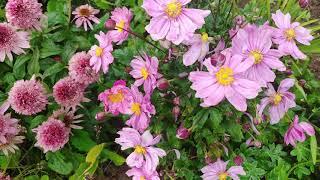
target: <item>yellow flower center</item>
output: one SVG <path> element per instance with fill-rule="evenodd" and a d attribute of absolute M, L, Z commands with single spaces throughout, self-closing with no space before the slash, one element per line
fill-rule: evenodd
<path fill-rule="evenodd" d="M 226 180 L 228 176 L 228 173 L 226 172 L 219 174 L 219 180 Z"/>
<path fill-rule="evenodd" d="M 263 57 L 262 53 L 260 51 L 256 50 L 252 51 L 251 50 L 250 54 L 254 59 L 254 64 L 258 64 L 262 61 Z"/>
<path fill-rule="evenodd" d="M 296 36 L 295 30 L 292 28 L 288 29 L 285 31 L 286 40 L 287 39 L 289 41 L 295 38 Z"/>
<path fill-rule="evenodd" d="M 122 102 L 122 101 L 124 98 L 123 93 L 120 91 L 117 92 L 119 93 L 112 94 L 108 96 L 108 99 L 113 103 L 117 103 Z"/>
<path fill-rule="evenodd" d="M 120 20 L 120 22 L 116 23 L 116 25 L 115 29 L 119 30 L 117 31 L 120 32 L 121 34 L 121 31 L 122 33 L 125 25 L 125 21 L 124 20 Z"/>
<path fill-rule="evenodd" d="M 146 154 L 146 149 L 143 147 L 139 145 L 135 146 L 135 152 L 139 154 Z"/>
<path fill-rule="evenodd" d="M 216 76 L 216 80 L 217 78 L 218 83 L 224 86 L 226 86 L 232 84 L 234 80 L 233 74 L 233 70 L 231 68 L 227 67 L 223 67 L 215 74 Z"/>
<path fill-rule="evenodd" d="M 149 74 L 146 68 L 143 68 L 139 71 L 141 71 L 141 76 L 142 74 L 143 79 L 147 79 L 149 75 Z"/>
<path fill-rule="evenodd" d="M 131 111 L 136 115 L 140 115 L 141 113 L 141 109 L 140 105 L 141 107 L 140 103 L 133 103 L 131 107 Z"/>
<path fill-rule="evenodd" d="M 201 39 L 203 40 L 201 41 L 205 43 L 208 42 L 209 37 L 208 34 L 204 32 L 205 33 L 202 33 Z"/>
<path fill-rule="evenodd" d="M 82 10 L 81 8 L 79 12 L 80 16 L 85 17 L 86 17 L 90 16 L 90 12 L 89 9 L 83 8 Z"/>
<path fill-rule="evenodd" d="M 103 51 L 104 50 L 100 47 L 97 47 L 96 50 L 95 54 L 96 52 L 96 56 L 100 57 L 102 55 Z"/>
<path fill-rule="evenodd" d="M 273 98 L 273 101 L 274 105 L 277 105 L 281 102 L 282 98 L 281 94 L 277 93 L 276 93 Z"/>
<path fill-rule="evenodd" d="M 140 176 L 140 180 L 145 180 L 147 179 L 143 176 Z"/>
<path fill-rule="evenodd" d="M 177 17 L 181 14 L 182 10 L 182 4 L 180 2 L 176 2 L 176 0 L 175 0 L 171 1 L 171 2 L 167 4 L 165 11 L 168 16 L 172 18 L 176 18 Z"/>

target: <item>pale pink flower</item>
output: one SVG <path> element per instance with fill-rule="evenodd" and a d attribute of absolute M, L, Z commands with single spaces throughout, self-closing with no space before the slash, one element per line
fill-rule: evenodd
<path fill-rule="evenodd" d="M 208 165 L 201 169 L 201 172 L 204 174 L 201 176 L 203 180 L 210 180 L 214 179 L 218 180 L 226 180 L 228 176 L 229 177 L 234 180 L 240 180 L 239 175 L 246 175 L 246 174 L 242 166 L 231 166 L 227 171 L 227 165 L 229 161 L 227 161 L 225 162 L 219 159 L 214 163 L 212 163 Z"/>
<path fill-rule="evenodd" d="M 0 62 L 4 61 L 6 56 L 8 57 L 11 62 L 13 59 L 12 52 L 15 54 L 19 55 L 25 53 L 23 49 L 28 48 L 30 48 L 29 41 L 29 36 L 27 32 L 22 31 L 18 31 L 12 26 L 6 23 L 0 23 Z"/>
<path fill-rule="evenodd" d="M 20 130 L 19 128 L 18 121 L 17 119 L 11 118 L 10 114 L 4 114 L 6 115 L 0 114 L 0 144 L 4 144 L 8 143 L 8 137 L 14 136 L 18 134 Z"/>
<path fill-rule="evenodd" d="M 147 14 L 152 17 L 149 25 L 145 26 L 147 31 L 155 41 L 165 39 L 170 41 L 177 45 L 181 43 L 182 41 L 191 39 L 193 36 L 195 31 L 201 28 L 205 23 L 204 18 L 210 14 L 210 10 L 190 9 L 185 6 L 192 0 L 164 0 L 160 1 L 156 0 L 144 0 L 142 7 L 146 10 Z"/>
<path fill-rule="evenodd" d="M 98 41 L 99 42 L 99 46 L 96 45 L 92 46 L 89 52 L 90 56 L 91 54 L 90 64 L 96 72 L 99 72 L 101 68 L 102 70 L 105 74 L 108 72 L 109 66 L 113 61 L 114 59 L 111 53 L 113 51 L 113 47 L 111 43 L 111 39 L 109 35 L 104 33 L 100 31 L 100 33 L 98 36 L 96 33 L 95 37 Z"/>
<path fill-rule="evenodd" d="M 145 163 L 145 169 L 149 171 L 155 171 L 157 166 L 159 163 L 159 157 L 162 157 L 166 155 L 166 152 L 162 149 L 154 147 L 154 145 L 158 143 L 160 141 L 161 137 L 162 136 L 156 136 L 154 139 L 149 130 L 145 131 L 141 136 L 137 130 L 130 128 L 123 128 L 122 130 L 117 133 L 121 136 L 120 137 L 115 139 L 115 142 L 121 145 L 121 150 L 125 150 L 130 148 L 134 148 L 134 152 L 133 152 L 127 157 L 126 161 L 128 166 L 132 167 L 141 168 Z"/>
<path fill-rule="evenodd" d="M 284 53 L 291 56 L 296 59 L 304 59 L 307 57 L 304 53 L 300 51 L 296 44 L 296 40 L 297 41 L 302 44 L 306 45 L 310 45 L 310 41 L 312 41 L 314 37 L 310 35 L 310 30 L 307 29 L 301 26 L 299 22 L 295 22 L 291 23 L 291 17 L 289 13 L 285 14 L 283 14 L 280 10 L 276 10 L 276 14 L 272 14 L 272 19 L 274 20 L 275 24 L 278 28 L 279 29 L 274 29 L 273 37 L 273 41 L 277 44 L 279 44 L 279 45 L 278 49 Z"/>
<path fill-rule="evenodd" d="M 157 171 L 148 171 L 144 166 L 144 165 L 140 168 L 138 168 L 134 167 L 127 171 L 126 174 L 126 175 L 130 177 L 132 176 L 132 180 L 160 180 L 159 175 Z"/>
<path fill-rule="evenodd" d="M 252 99 L 256 97 L 260 91 L 260 85 L 253 81 L 247 79 L 240 75 L 253 65 L 253 61 L 242 61 L 242 57 L 239 55 L 232 56 L 228 49 L 225 52 L 226 59 L 223 65 L 219 67 L 216 67 L 211 64 L 211 59 L 205 60 L 204 64 L 209 72 L 203 71 L 195 71 L 190 73 L 189 79 L 192 83 L 191 89 L 197 90 L 196 91 L 195 97 L 203 99 L 202 107 L 207 107 L 214 106 L 218 104 L 226 98 L 237 110 L 242 111 L 246 111 L 247 107 L 246 99 Z"/>
<path fill-rule="evenodd" d="M 16 150 L 19 150 L 18 146 L 16 145 L 19 144 L 23 143 L 23 139 L 25 138 L 24 136 L 16 135 L 11 135 L 6 137 L 7 139 L 7 143 L 0 143 L 0 151 L 2 151 L 3 152 L 5 156 L 9 156 L 9 153 L 15 153 Z"/>
<path fill-rule="evenodd" d="M 295 80 L 293 79 L 288 78 L 283 80 L 282 80 L 279 86 L 277 91 L 275 91 L 273 86 L 269 82 L 268 86 L 268 90 L 266 92 L 267 97 L 266 97 L 262 99 L 259 107 L 259 113 L 262 118 L 262 114 L 265 108 L 269 105 L 269 109 L 270 121 L 271 124 L 275 124 L 279 122 L 283 117 L 288 110 L 296 106 L 295 99 L 295 95 L 292 93 L 288 91 L 294 84 Z"/>
<path fill-rule="evenodd" d="M 76 8 L 75 11 L 72 12 L 73 15 L 75 15 L 74 20 L 76 19 L 75 23 L 77 27 L 84 26 L 85 31 L 87 31 L 87 27 L 89 26 L 91 30 L 93 27 L 91 21 L 98 24 L 100 22 L 98 18 L 94 15 L 96 15 L 100 12 L 99 11 L 98 9 L 95 9 L 91 6 L 87 4 L 86 5 L 82 5 Z"/>
<path fill-rule="evenodd" d="M 121 7 L 123 8 L 115 8 L 111 13 L 111 19 L 116 22 L 115 26 L 115 30 L 112 30 L 108 32 L 113 42 L 117 42 L 118 45 L 122 44 L 122 42 L 126 40 L 128 37 L 130 29 L 130 22 L 132 19 L 133 15 L 131 11 L 125 7 Z"/>
<path fill-rule="evenodd" d="M 306 138 L 305 133 L 310 136 L 314 136 L 315 135 L 315 131 L 313 127 L 310 123 L 306 122 L 300 122 L 299 124 L 299 118 L 296 114 L 293 122 L 287 131 L 284 136 L 284 140 L 286 144 L 286 145 L 290 144 L 295 147 L 296 145 L 296 141 L 300 142 L 304 142 Z"/>
<path fill-rule="evenodd" d="M 198 34 L 194 34 L 194 35 L 190 40 L 183 42 L 185 44 L 190 46 L 190 47 L 187 52 L 183 55 L 183 63 L 185 66 L 189 66 L 193 64 L 197 61 L 202 62 L 209 51 L 209 38 L 207 33 L 202 33 L 202 35 Z"/>

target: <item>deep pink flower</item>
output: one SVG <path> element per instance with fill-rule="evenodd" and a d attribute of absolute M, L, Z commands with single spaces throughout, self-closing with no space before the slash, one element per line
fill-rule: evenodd
<path fill-rule="evenodd" d="M 242 175 L 246 175 L 245 171 L 244 171 L 242 166 L 234 166 L 230 167 L 227 171 L 227 166 L 228 162 L 229 161 L 225 162 L 219 159 L 214 163 L 212 163 L 208 165 L 201 169 L 203 175 L 201 176 L 203 180 L 211 180 L 213 179 L 226 180 L 228 176 L 229 177 L 234 180 L 238 180 L 241 179 L 237 176 Z"/>
<path fill-rule="evenodd" d="M 279 122 L 280 120 L 290 108 L 292 108 L 296 106 L 295 99 L 295 95 L 292 93 L 288 91 L 293 85 L 294 87 L 294 79 L 287 78 L 287 79 L 282 80 L 276 92 L 273 87 L 269 82 L 268 86 L 268 90 L 266 92 L 267 97 L 263 98 L 261 101 L 259 108 L 259 114 L 261 118 L 262 116 L 263 111 L 269 104 L 269 108 L 270 122 L 271 124 L 275 124 Z"/>
<path fill-rule="evenodd" d="M 22 29 L 34 29 L 41 30 L 41 19 L 45 15 L 43 15 L 41 7 L 42 7 L 42 4 L 37 2 L 37 0 L 8 0 L 7 4 L 6 5 L 6 15 L 8 22 L 14 26 L 19 28 Z"/>
<path fill-rule="evenodd" d="M 145 169 L 149 171 L 155 171 L 157 166 L 159 163 L 159 157 L 162 157 L 166 155 L 166 152 L 162 149 L 154 147 L 154 145 L 158 143 L 160 141 L 161 137 L 162 136 L 156 136 L 154 139 L 149 130 L 145 131 L 141 136 L 137 130 L 130 128 L 123 128 L 122 130 L 117 133 L 121 136 L 120 137 L 115 139 L 115 142 L 121 145 L 121 150 L 125 150 L 130 148 L 134 148 L 134 152 L 133 152 L 127 157 L 126 161 L 128 166 L 132 167 L 141 168 L 145 163 Z"/>
<path fill-rule="evenodd" d="M 93 21 L 93 22 L 98 24 L 100 22 L 98 18 L 95 15 L 99 13 L 99 10 L 94 8 L 87 4 L 86 5 L 82 5 L 76 8 L 75 11 L 72 12 L 73 15 L 75 15 L 74 20 L 76 19 L 75 23 L 77 27 L 84 26 L 85 31 L 87 31 L 87 28 L 89 25 L 90 29 L 93 29 L 92 23 L 89 21 Z"/>
<path fill-rule="evenodd" d="M 190 130 L 184 127 L 182 123 L 177 130 L 176 133 L 176 137 L 179 139 L 187 139 L 191 133 Z"/>
<path fill-rule="evenodd" d="M 130 27 L 130 22 L 132 19 L 133 15 L 131 11 L 125 7 L 121 7 L 123 8 L 115 8 L 111 13 L 111 19 L 115 21 L 115 30 L 112 30 L 108 32 L 113 42 L 117 42 L 118 46 L 119 45 L 128 38 L 129 33 L 127 32 L 131 30 Z"/>
<path fill-rule="evenodd" d="M 160 180 L 159 175 L 157 171 L 149 171 L 143 166 L 140 168 L 138 168 L 134 167 L 127 171 L 126 174 L 126 175 L 130 177 L 132 176 L 132 180 Z"/>
<path fill-rule="evenodd" d="M 191 47 L 187 51 L 183 56 L 183 63 L 185 66 L 189 66 L 193 64 L 198 60 L 200 62 L 202 62 L 209 51 L 209 38 L 207 33 L 202 33 L 202 35 L 198 34 L 194 34 L 194 36 L 189 40 L 183 43 Z"/>
<path fill-rule="evenodd" d="M 142 56 L 136 57 L 136 59 L 133 59 L 130 64 L 133 69 L 130 73 L 132 77 L 136 79 L 134 85 L 138 87 L 142 85 L 143 83 L 145 93 L 151 93 L 155 88 L 157 83 L 158 73 L 158 59 L 155 57 L 149 57 L 146 53 Z"/>
<path fill-rule="evenodd" d="M 89 52 L 90 56 L 91 54 L 90 64 L 96 72 L 99 72 L 101 68 L 102 70 L 105 74 L 108 72 L 109 66 L 113 61 L 114 59 L 111 53 L 113 51 L 113 47 L 111 43 L 111 39 L 109 35 L 104 33 L 100 31 L 100 33 L 98 36 L 96 33 L 95 37 L 99 42 L 99 46 L 96 45 L 92 46 L 90 51 Z"/>
<path fill-rule="evenodd" d="M 275 13 L 277 14 L 272 14 L 272 18 L 278 28 L 279 29 L 274 29 L 273 37 L 273 41 L 277 44 L 279 44 L 279 45 L 278 49 L 284 53 L 291 56 L 296 59 L 305 59 L 306 55 L 301 52 L 298 47 L 297 48 L 296 41 L 297 41 L 302 44 L 306 45 L 310 45 L 310 41 L 314 40 L 312 35 L 311 37 L 310 30 L 307 29 L 301 26 L 299 22 L 297 22 L 291 23 L 291 18 L 290 14 L 285 14 L 285 15 L 279 10 Z"/>
<path fill-rule="evenodd" d="M 261 89 L 259 85 L 256 82 L 246 79 L 239 74 L 244 72 L 253 65 L 253 61 L 242 61 L 242 57 L 239 55 L 232 56 L 228 49 L 225 52 L 226 59 L 223 65 L 219 67 L 216 67 L 211 64 L 211 59 L 205 60 L 204 64 L 209 72 L 203 71 L 195 71 L 190 73 L 189 79 L 192 83 L 191 89 L 197 90 L 196 91 L 195 97 L 203 99 L 203 103 L 201 103 L 201 106 L 206 107 L 214 106 L 220 103 L 225 97 L 238 111 L 246 111 L 247 107 L 246 99 L 252 99 L 256 97 Z"/>
<path fill-rule="evenodd" d="M 4 61 L 6 56 L 8 57 L 11 62 L 13 59 L 12 52 L 18 55 L 25 53 L 23 49 L 26 48 L 30 48 L 29 41 L 29 36 L 27 32 L 19 31 L 18 31 L 12 26 L 6 23 L 0 23 L 0 62 Z"/>
<path fill-rule="evenodd" d="M 170 85 L 168 80 L 164 78 L 160 78 L 162 79 L 157 80 L 157 87 L 160 91 L 164 91 L 168 89 Z"/>
<path fill-rule="evenodd" d="M 151 103 L 150 100 L 150 96 L 151 95 L 147 94 L 145 96 L 140 92 L 136 86 L 132 86 L 131 88 L 131 92 L 133 97 L 133 101 L 130 104 L 130 108 L 129 110 L 131 115 L 130 119 L 126 122 L 126 125 L 130 126 L 139 131 L 140 132 L 145 132 L 143 131 L 149 127 L 149 126 L 151 115 L 153 115 L 156 113 L 155 108 Z"/>
<path fill-rule="evenodd" d="M 192 0 L 165 0 L 161 1 L 155 0 L 144 0 L 142 6 L 151 17 L 152 17 L 149 25 L 145 28 L 151 36 L 153 40 L 160 40 L 165 39 L 170 41 L 177 45 L 186 40 L 190 40 L 193 36 L 195 31 L 203 26 L 205 22 L 204 19 L 206 17 L 210 14 L 210 10 L 190 9 L 185 6 Z"/>
<path fill-rule="evenodd" d="M 12 178 L 8 175 L 7 175 L 4 173 L 0 171 L 0 180 L 12 180 Z"/>

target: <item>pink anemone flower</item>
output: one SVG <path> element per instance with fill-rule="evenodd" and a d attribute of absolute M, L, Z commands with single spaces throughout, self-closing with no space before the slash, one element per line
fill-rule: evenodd
<path fill-rule="evenodd" d="M 75 15 L 74 20 L 76 20 L 75 23 L 77 27 L 84 26 L 85 31 L 87 31 L 89 25 L 90 29 L 92 29 L 94 28 L 93 27 L 91 21 L 98 24 L 100 22 L 98 18 L 95 15 L 99 13 L 99 10 L 97 9 L 95 9 L 91 6 L 87 4 L 86 5 L 82 5 L 76 8 L 75 11 L 72 12 L 73 15 Z"/>
<path fill-rule="evenodd" d="M 126 175 L 130 177 L 132 176 L 132 180 L 160 180 L 159 175 L 157 171 L 150 171 L 146 170 L 145 165 L 144 165 L 140 168 L 138 168 L 134 167 L 127 171 L 126 174 Z"/>
<path fill-rule="evenodd" d="M 190 40 L 183 43 L 190 46 L 190 47 L 188 51 L 183 55 L 183 63 L 185 66 L 189 66 L 195 63 L 197 60 L 202 63 L 202 62 L 209 51 L 209 38 L 207 33 L 202 33 L 202 35 L 198 34 L 193 35 L 195 36 Z"/>

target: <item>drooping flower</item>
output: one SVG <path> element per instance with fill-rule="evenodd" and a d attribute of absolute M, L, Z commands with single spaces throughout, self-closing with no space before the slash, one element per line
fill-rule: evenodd
<path fill-rule="evenodd" d="M 314 40 L 312 35 L 311 37 L 310 30 L 307 29 L 301 26 L 299 22 L 295 22 L 291 23 L 291 18 L 290 14 L 284 14 L 279 10 L 275 12 L 277 14 L 272 14 L 272 19 L 274 20 L 275 24 L 275 25 L 279 28 L 274 30 L 273 36 L 273 40 L 276 44 L 280 44 L 279 45 L 278 49 L 284 53 L 291 56 L 296 59 L 305 59 L 306 55 L 302 52 L 299 49 L 296 44 L 296 41 L 302 44 L 306 45 L 310 45 L 310 41 Z"/>
<path fill-rule="evenodd" d="M 159 175 L 157 171 L 148 171 L 144 166 L 144 165 L 140 168 L 138 168 L 134 167 L 127 171 L 126 174 L 126 175 L 130 177 L 132 176 L 132 179 L 135 180 L 160 180 Z"/>
<path fill-rule="evenodd" d="M 145 131 L 141 136 L 137 130 L 130 128 L 123 128 L 122 130 L 117 133 L 121 136 L 120 137 L 115 139 L 115 142 L 121 145 L 121 150 L 125 150 L 130 148 L 134 148 L 134 152 L 133 152 L 127 157 L 126 161 L 128 166 L 132 167 L 141 168 L 144 164 L 145 162 L 145 166 L 146 170 L 151 171 L 151 172 L 156 170 L 156 168 L 159 163 L 159 157 L 162 157 L 166 155 L 166 152 L 162 149 L 154 147 L 154 145 L 158 143 L 160 141 L 161 137 L 162 136 L 156 136 L 154 139 L 149 130 Z"/>
<path fill-rule="evenodd" d="M 212 163 L 208 165 L 201 169 L 203 175 L 201 176 L 203 180 L 211 180 L 213 179 L 226 180 L 228 176 L 229 177 L 232 179 L 236 180 L 240 180 L 239 175 L 246 175 L 245 171 L 244 171 L 242 166 L 234 166 L 230 167 L 227 171 L 227 167 L 228 161 L 225 162 L 219 159 L 214 163 Z"/>
<path fill-rule="evenodd" d="M 272 37 L 271 39 L 272 32 L 271 30 L 262 26 L 258 27 L 254 25 L 247 25 L 244 29 L 240 29 L 237 34 L 232 41 L 232 53 L 235 54 L 241 55 L 243 59 L 254 62 L 254 65 L 244 72 L 244 76 L 250 80 L 258 82 L 261 86 L 266 87 L 268 82 L 272 82 L 275 80 L 276 76 L 272 69 L 276 69 L 280 71 L 285 71 L 286 69 L 285 65 L 279 59 L 282 55 L 281 51 L 275 49 L 271 49 L 272 43 Z"/>
<path fill-rule="evenodd" d="M 206 59 L 204 64 L 209 72 L 201 71 L 195 71 L 190 73 L 189 79 L 192 83 L 191 89 L 197 90 L 196 91 L 195 97 L 203 99 L 202 107 L 207 107 L 214 106 L 220 103 L 225 97 L 238 111 L 246 111 L 247 107 L 246 99 L 251 99 L 256 97 L 261 89 L 259 85 L 255 82 L 247 79 L 239 75 L 244 72 L 253 65 L 253 61 L 242 61 L 242 57 L 239 55 L 230 56 L 232 55 L 229 51 L 225 51 L 226 60 L 222 66 L 216 67 L 211 64 L 211 59 Z"/>
<path fill-rule="evenodd" d="M 48 104 L 48 99 L 46 93 L 46 91 L 42 84 L 36 80 L 32 78 L 31 80 L 22 80 L 16 81 L 8 94 L 9 94 L 8 101 L 14 111 L 20 114 L 27 115 L 31 115 L 36 114 L 46 109 L 46 105 Z"/>
<path fill-rule="evenodd" d="M 205 24 L 204 18 L 210 14 L 210 10 L 190 9 L 185 7 L 191 0 L 167 0 L 163 1 L 149 0 L 144 0 L 142 7 L 146 10 L 147 14 L 152 17 L 149 25 L 145 28 L 154 41 L 165 39 L 170 41 L 177 45 L 181 43 L 182 41 L 191 39 L 193 37 L 195 30 L 199 29 Z"/>
<path fill-rule="evenodd" d="M 133 69 L 130 73 L 131 76 L 136 79 L 134 85 L 138 87 L 142 85 L 143 84 L 144 89 L 145 93 L 147 93 L 151 94 L 151 93 L 155 88 L 157 83 L 158 73 L 158 59 L 155 57 L 150 57 L 146 54 L 142 55 L 144 56 L 139 56 L 132 60 L 130 64 Z"/>
<path fill-rule="evenodd" d="M 69 76 L 73 78 L 77 81 L 81 83 L 88 84 L 92 83 L 97 81 L 99 77 L 99 74 L 98 74 L 94 71 L 90 65 L 90 60 L 91 56 L 85 52 L 79 52 L 75 54 L 74 54 L 70 60 L 68 70 L 69 68 Z"/>
<path fill-rule="evenodd" d="M 127 87 L 126 86 L 126 82 L 122 80 L 117 80 L 119 81 L 116 81 L 111 89 L 108 89 L 101 93 L 99 95 L 98 99 L 104 103 L 105 111 L 117 115 L 120 113 L 125 114 L 129 114 L 130 103 L 132 102 L 133 98 L 130 91 L 132 91 Z"/>
<path fill-rule="evenodd" d="M 268 90 L 266 92 L 267 97 L 266 97 L 262 99 L 259 107 L 259 112 L 261 118 L 262 114 L 265 108 L 269 105 L 270 124 L 275 124 L 279 122 L 280 120 L 290 108 L 292 108 L 296 106 L 295 99 L 295 95 L 292 93 L 288 91 L 294 84 L 295 80 L 293 79 L 288 78 L 283 80 L 282 80 L 279 86 L 277 91 L 275 91 L 273 86 L 269 82 L 268 86 Z"/>
<path fill-rule="evenodd" d="M 128 37 L 130 29 L 130 22 L 132 19 L 133 15 L 131 11 L 125 7 L 121 7 L 123 8 L 115 8 L 111 13 L 111 19 L 115 21 L 115 30 L 112 30 L 108 32 L 113 42 L 117 42 L 118 45 L 122 44 L 122 42 L 126 40 Z"/>
<path fill-rule="evenodd" d="M 70 108 L 61 108 L 61 109 L 54 111 L 52 115 L 49 118 L 57 119 L 62 121 L 65 125 L 67 128 L 76 129 L 83 129 L 83 127 L 77 124 L 80 123 L 84 120 L 79 119 L 83 117 L 83 114 L 75 115 L 75 110 L 70 110 Z"/>
<path fill-rule="evenodd" d="M 100 35 L 97 35 L 96 33 L 95 37 L 99 42 L 99 46 L 96 45 L 92 46 L 89 52 L 90 56 L 91 54 L 90 64 L 96 72 L 99 72 L 101 68 L 102 70 L 105 74 L 108 72 L 109 66 L 113 61 L 114 59 L 111 53 L 113 49 L 111 42 L 111 39 L 109 35 L 104 33 L 100 31 Z"/>
<path fill-rule="evenodd" d="M 293 121 L 293 122 L 289 128 L 288 129 L 284 136 L 284 140 L 286 144 L 286 145 L 290 144 L 295 147 L 296 145 L 296 141 L 300 142 L 304 142 L 306 138 L 305 133 L 310 136 L 314 136 L 315 135 L 315 131 L 313 127 L 310 123 L 306 122 L 300 122 L 299 124 L 299 118 L 296 114 Z"/>
<path fill-rule="evenodd" d="M 184 44 L 189 45 L 190 47 L 188 51 L 183 55 L 183 63 L 185 66 L 189 66 L 193 64 L 198 60 L 200 62 L 202 62 L 209 51 L 209 38 L 207 33 L 202 33 L 202 35 L 198 34 L 194 34 L 194 36 L 189 40 L 184 42 Z"/>
<path fill-rule="evenodd" d="M 4 61 L 6 56 L 8 57 L 11 62 L 13 59 L 12 52 L 18 55 L 25 53 L 23 49 L 28 48 L 30 48 L 29 41 L 28 33 L 23 31 L 18 31 L 12 26 L 6 23 L 0 23 L 0 62 Z"/>
<path fill-rule="evenodd" d="M 87 4 L 86 5 L 82 5 L 76 8 L 75 11 L 72 12 L 73 15 L 75 15 L 74 20 L 76 19 L 75 23 L 77 27 L 83 26 L 86 32 L 89 25 L 90 29 L 93 29 L 93 25 L 92 25 L 91 21 L 98 24 L 100 22 L 98 18 L 94 15 L 96 15 L 100 12 L 99 11 L 98 9 L 95 9 L 91 6 Z"/>
<path fill-rule="evenodd" d="M 130 126 L 139 131 L 140 132 L 145 132 L 143 131 L 149 127 L 149 126 L 151 115 L 153 115 L 156 113 L 155 108 L 151 103 L 150 100 L 150 96 L 151 95 L 147 94 L 145 96 L 140 92 L 136 86 L 132 86 L 131 88 L 131 92 L 133 97 L 133 101 L 130 104 L 130 108 L 129 110 L 131 115 L 130 120 L 126 121 L 126 125 Z"/>
<path fill-rule="evenodd" d="M 32 131 L 36 133 L 36 139 L 37 141 L 35 145 L 36 147 L 40 147 L 44 152 L 45 153 L 49 151 L 55 152 L 63 148 L 65 144 L 69 141 L 70 132 L 70 128 L 65 127 L 65 125 L 62 121 L 52 118 L 50 118 Z"/>
<path fill-rule="evenodd" d="M 6 17 L 9 23 L 16 27 L 20 28 L 21 29 L 27 29 L 25 30 L 34 29 L 41 30 L 41 19 L 45 15 L 43 15 L 41 7 L 42 7 L 42 4 L 37 2 L 37 0 L 8 0 L 7 4 L 6 5 Z"/>

